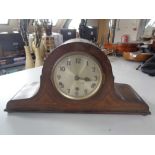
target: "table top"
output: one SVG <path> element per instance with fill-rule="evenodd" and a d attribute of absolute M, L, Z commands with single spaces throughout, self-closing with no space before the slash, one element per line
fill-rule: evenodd
<path fill-rule="evenodd" d="M 140 63 L 127 61 L 122 58 L 116 57 L 109 57 L 110 61 L 111 61 L 113 73 L 115 78 L 115 82 L 126 83 L 133 87 L 136 91 L 145 101 L 150 107 L 151 115 L 144 116 L 140 115 L 136 115 L 102 114 L 79 114 L 57 113 L 10 113 L 4 112 L 7 103 L 15 94 L 15 93 L 25 85 L 34 82 L 39 82 L 41 73 L 42 67 L 21 71 L 14 73 L 6 75 L 0 76 L 0 134 L 45 134 L 43 135 L 52 134 L 114 134 L 155 134 L 155 78 L 147 75 L 136 69 L 139 64 Z"/>

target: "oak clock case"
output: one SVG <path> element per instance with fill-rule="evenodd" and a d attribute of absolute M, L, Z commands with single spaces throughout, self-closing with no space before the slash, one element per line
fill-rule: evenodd
<path fill-rule="evenodd" d="M 141 97 L 135 92 L 133 88 L 126 84 L 114 83 L 114 77 L 113 77 L 111 65 L 106 55 L 97 47 L 88 41 L 81 39 L 73 39 L 66 42 L 54 50 L 48 57 L 44 63 L 41 76 L 40 85 L 39 89 L 34 96 L 25 99 L 21 99 L 13 98 L 8 102 L 5 110 L 9 112 L 60 112 L 83 113 L 100 113 L 123 114 L 140 114 L 145 115 L 150 114 L 149 107 Z"/>

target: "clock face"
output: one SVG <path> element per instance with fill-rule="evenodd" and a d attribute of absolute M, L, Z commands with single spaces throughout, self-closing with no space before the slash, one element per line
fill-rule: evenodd
<path fill-rule="evenodd" d="M 59 93 L 60 93 L 67 98 L 76 100 L 80 100 L 88 98 L 95 94 L 99 89 L 101 85 L 104 81 L 103 80 L 104 74 L 102 73 L 100 65 L 96 59 L 90 55 L 82 52 L 73 52 L 66 54 L 59 58 L 56 62 L 51 73 L 51 80 L 55 86 Z"/>

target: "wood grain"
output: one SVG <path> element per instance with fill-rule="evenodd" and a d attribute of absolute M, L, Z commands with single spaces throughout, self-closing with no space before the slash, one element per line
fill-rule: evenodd
<path fill-rule="evenodd" d="M 83 113 L 108 113 L 131 114 L 140 114 L 145 115 L 150 114 L 149 107 L 133 89 L 129 85 L 123 84 L 114 84 L 114 77 L 112 73 L 112 70 L 110 62 L 107 57 L 104 53 L 100 51 L 100 49 L 90 43 L 84 42 L 80 42 L 76 40 L 72 40 L 62 45 L 57 48 L 49 55 L 44 64 L 42 72 L 41 79 L 40 87 L 38 93 L 34 96 L 28 99 L 14 100 L 10 100 L 7 104 L 5 111 L 10 112 L 60 112 Z M 65 54 L 71 52 L 75 52 L 85 52 L 96 58 L 99 62 L 105 75 L 105 82 L 101 86 L 97 93 L 91 97 L 87 99 L 81 100 L 74 100 L 66 98 L 59 93 L 56 89 L 53 83 L 51 82 L 50 77 L 52 68 L 57 60 L 59 58 Z"/>

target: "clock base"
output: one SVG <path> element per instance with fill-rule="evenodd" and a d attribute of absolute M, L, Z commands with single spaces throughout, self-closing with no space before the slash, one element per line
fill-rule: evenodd
<path fill-rule="evenodd" d="M 145 115 L 150 114 L 149 108 L 147 104 L 145 102 L 135 91 L 132 87 L 126 84 L 115 83 L 114 86 L 114 92 L 112 92 L 105 97 L 102 101 L 98 101 L 93 103 L 81 103 L 58 103 L 55 101 L 51 100 L 49 96 L 45 94 L 44 96 L 40 96 L 40 92 L 36 93 L 37 88 L 38 90 L 38 85 L 33 84 L 25 87 L 27 87 L 28 88 L 23 88 L 17 93 L 26 96 L 30 96 L 30 91 L 28 90 L 34 90 L 35 94 L 34 96 L 29 98 L 23 99 L 13 99 L 8 102 L 5 111 L 10 112 L 57 112 L 78 113 L 93 113 L 114 114 L 138 114 Z M 61 106 L 58 105 L 61 104 Z"/>

